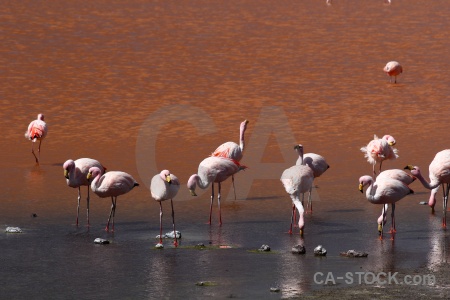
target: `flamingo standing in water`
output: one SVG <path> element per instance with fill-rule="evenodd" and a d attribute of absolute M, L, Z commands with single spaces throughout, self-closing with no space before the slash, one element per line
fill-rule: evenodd
<path fill-rule="evenodd" d="M 383 177 L 379 179 L 377 177 L 376 182 L 370 175 L 364 175 L 359 178 L 359 190 L 363 193 L 364 186 L 369 186 L 366 191 L 366 196 L 367 200 L 373 204 L 383 204 L 383 211 L 382 220 L 384 220 L 386 212 L 385 208 L 385 204 L 392 204 L 391 221 L 391 234 L 395 233 L 395 203 L 403 198 L 407 195 L 414 192 L 405 184 L 401 181 L 396 179 Z M 380 235 L 380 239 L 383 239 L 383 232 L 384 222 L 381 222 L 381 227 L 378 228 Z M 391 239 L 394 239 L 394 236 L 392 235 Z"/>
<path fill-rule="evenodd" d="M 407 185 L 411 184 L 412 182 L 416 180 L 416 178 L 402 170 L 398 169 L 390 169 L 382 172 L 377 176 L 377 180 L 390 179 L 395 179 L 400 181 Z M 377 222 L 379 231 L 381 232 L 382 221 L 383 222 L 383 226 L 386 222 L 386 213 L 388 209 L 388 204 L 384 204 L 382 211 L 382 213 L 378 219 Z"/>
<path fill-rule="evenodd" d="M 248 120 L 244 120 L 240 125 L 240 135 L 239 139 L 240 143 L 239 146 L 237 143 L 229 141 L 224 143 L 217 148 L 211 155 L 212 156 L 220 157 L 224 157 L 232 159 L 238 162 L 242 159 L 245 145 L 244 136 L 245 132 L 247 128 Z M 234 175 L 231 175 L 235 199 L 236 201 L 236 195 L 234 181 Z"/>
<path fill-rule="evenodd" d="M 383 70 L 390 78 L 390 82 L 392 82 L 392 77 L 394 77 L 394 83 L 396 83 L 396 77 L 402 73 L 403 71 L 402 66 L 396 61 L 391 61 L 386 64 L 386 65 L 383 69 Z"/>
<path fill-rule="evenodd" d="M 63 164 L 64 174 L 68 186 L 74 188 L 78 188 L 78 201 L 77 210 L 76 227 L 79 223 L 79 214 L 81 194 L 80 190 L 81 186 L 87 186 L 87 225 L 90 226 L 89 215 L 89 199 L 90 201 L 89 192 L 89 186 L 90 184 L 87 178 L 88 173 L 90 168 L 95 167 L 99 168 L 102 175 L 105 173 L 105 169 L 98 160 L 87 158 L 82 158 L 75 160 L 70 159 Z"/>
<path fill-rule="evenodd" d="M 443 208 L 444 212 L 442 225 L 445 229 L 446 225 L 446 217 L 448 197 L 450 188 L 450 149 L 446 149 L 439 152 L 435 155 L 435 157 L 429 166 L 429 172 L 430 182 L 427 182 L 422 175 L 419 167 L 410 165 L 406 166 L 405 169 L 409 169 L 412 175 L 418 178 L 425 188 L 433 190 L 430 199 L 429 204 L 432 208 L 432 211 L 434 211 L 435 199 L 435 195 L 439 186 L 442 185 L 443 191 Z"/>
<path fill-rule="evenodd" d="M 173 199 L 178 192 L 180 185 L 178 178 L 167 170 L 163 170 L 152 178 L 150 188 L 152 197 L 159 202 L 160 206 L 160 240 L 159 244 L 162 245 L 162 218 L 163 214 L 162 207 L 162 201 L 170 199 L 171 203 L 172 210 L 173 228 L 174 237 L 175 239 L 174 244 L 176 248 L 178 245 L 176 234 L 174 215 L 173 203 Z"/>
<path fill-rule="evenodd" d="M 202 189 L 206 189 L 212 183 L 212 190 L 210 208 L 209 220 L 208 224 L 211 224 L 211 219 L 214 194 L 214 183 L 218 183 L 218 197 L 217 195 L 219 212 L 219 225 L 222 225 L 220 202 L 221 198 L 221 182 L 225 181 L 229 177 L 246 168 L 238 162 L 230 158 L 211 156 L 204 159 L 199 165 L 197 174 L 192 174 L 188 181 L 187 186 L 192 196 L 196 196 L 195 189 L 197 185 Z"/>
<path fill-rule="evenodd" d="M 378 161 L 380 165 L 379 168 L 379 172 L 381 172 L 382 162 L 385 160 L 395 160 L 398 156 L 398 150 L 392 147 L 392 146 L 396 144 L 395 140 L 392 136 L 388 135 L 383 136 L 380 140 L 375 134 L 374 139 L 368 143 L 368 145 L 363 147 L 360 149 L 365 155 L 365 157 L 369 163 L 373 165 L 373 173 L 376 177 L 375 167 Z"/>
<path fill-rule="evenodd" d="M 326 170 L 330 167 L 323 156 L 313 153 L 306 153 L 303 157 L 303 161 L 302 163 L 302 158 L 300 156 L 297 160 L 296 165 L 300 165 L 303 164 L 308 166 L 313 170 L 314 178 L 320 177 Z M 312 192 L 312 185 L 309 193 L 307 205 L 307 210 L 309 206 L 310 212 L 311 214 L 312 212 L 312 201 L 311 196 Z"/>
<path fill-rule="evenodd" d="M 28 127 L 27 131 L 25 133 L 25 138 L 32 141 L 33 142 L 31 151 L 35 158 L 37 164 L 39 164 L 40 154 L 40 150 L 42 141 L 46 136 L 48 132 L 48 128 L 46 123 L 44 120 L 44 115 L 42 114 L 38 114 L 37 119 L 31 122 Z M 34 151 L 34 143 L 38 140 L 39 140 L 38 155 L 37 157 Z"/>
<path fill-rule="evenodd" d="M 293 203 L 291 219 L 291 223 L 289 233 L 292 234 L 292 227 L 294 219 L 295 208 L 297 208 L 299 215 L 299 219 L 298 224 L 300 231 L 300 235 L 303 235 L 304 227 L 304 208 L 300 199 L 300 194 L 310 191 L 314 179 L 314 175 L 313 171 L 309 166 L 303 165 L 303 145 L 297 145 L 293 148 L 299 153 L 299 159 L 301 160 L 296 162 L 300 163 L 285 170 L 282 174 L 280 179 L 286 191 L 290 196 Z"/>
<path fill-rule="evenodd" d="M 114 231 L 114 220 L 116 207 L 117 197 L 121 195 L 125 194 L 132 190 L 135 186 L 139 186 L 139 185 L 130 174 L 124 172 L 118 171 L 112 171 L 102 174 L 101 170 L 97 167 L 93 167 L 89 169 L 87 179 L 94 178 L 91 183 L 91 188 L 93 192 L 102 198 L 111 197 L 112 203 L 111 209 L 107 224 L 105 230 L 109 232 L 109 224 L 112 217 L 112 231 Z"/>

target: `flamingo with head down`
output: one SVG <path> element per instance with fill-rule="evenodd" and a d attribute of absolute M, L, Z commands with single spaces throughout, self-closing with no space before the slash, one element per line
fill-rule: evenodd
<path fill-rule="evenodd" d="M 419 180 L 425 188 L 432 190 L 432 195 L 431 193 L 429 204 L 432 208 L 432 211 L 434 211 L 434 206 L 436 202 L 435 197 L 436 192 L 440 185 L 442 185 L 443 191 L 443 208 L 444 212 L 442 224 L 443 227 L 446 227 L 446 217 L 448 197 L 450 188 L 450 149 L 446 149 L 441 151 L 437 153 L 432 161 L 429 166 L 429 174 L 430 182 L 426 181 L 422 175 L 419 167 L 410 165 L 406 166 L 405 169 L 409 169 L 412 175 L 418 178 Z"/>
<path fill-rule="evenodd" d="M 206 189 L 211 183 L 212 187 L 209 220 L 208 224 L 211 224 L 211 219 L 214 196 L 214 183 L 218 183 L 218 194 L 217 196 L 219 212 L 219 225 L 222 226 L 221 209 L 220 205 L 221 195 L 221 183 L 229 177 L 246 168 L 238 162 L 230 158 L 211 156 L 204 159 L 199 165 L 197 173 L 192 175 L 191 176 L 188 181 L 187 186 L 192 196 L 196 196 L 195 189 L 197 185 L 202 189 Z"/>
<path fill-rule="evenodd" d="M 317 178 L 321 176 L 330 167 L 324 157 L 318 154 L 312 153 L 307 153 L 303 155 L 303 161 L 302 163 L 302 158 L 300 156 L 297 160 L 296 165 L 301 165 L 301 164 L 309 166 L 313 171 L 314 177 L 315 178 Z M 312 213 L 312 186 L 310 187 L 307 205 L 306 209 L 310 208 L 310 213 Z"/>
<path fill-rule="evenodd" d="M 394 77 L 394 83 L 396 83 L 396 79 L 398 75 L 400 75 L 403 71 L 403 69 L 401 65 L 396 61 L 391 61 L 386 64 L 386 65 L 383 69 L 383 70 L 390 78 L 390 82 L 392 82 L 392 77 Z"/>

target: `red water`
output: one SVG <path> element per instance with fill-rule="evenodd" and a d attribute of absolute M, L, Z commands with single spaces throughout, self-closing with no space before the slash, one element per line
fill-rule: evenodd
<path fill-rule="evenodd" d="M 316 183 L 316 211 L 320 221 L 307 220 L 307 228 L 312 231 L 327 222 L 352 229 L 372 225 L 380 209 L 367 202 L 357 189 L 359 175 L 370 174 L 371 168 L 359 150 L 376 135 L 390 134 L 395 137 L 400 157 L 384 164 L 384 168 L 402 168 L 407 164 L 419 165 L 427 173 L 427 166 L 438 151 L 448 148 L 450 96 L 449 20 L 450 4 L 446 1 L 395 1 L 390 5 L 371 0 L 355 1 L 335 0 L 331 6 L 322 1 L 248 1 L 90 1 L 21 1 L 4 4 L 0 13 L 2 36 L 0 45 L 1 87 L 0 91 L 2 140 L 0 186 L 1 222 L 10 225 L 18 222 L 26 227 L 30 213 L 37 213 L 48 224 L 70 227 L 75 218 L 76 190 L 66 187 L 61 164 L 69 158 L 90 157 L 100 160 L 109 170 L 121 170 L 131 174 L 143 185 L 118 200 L 118 222 L 143 221 L 143 231 L 157 234 L 158 206 L 151 198 L 148 186 L 151 177 L 165 167 L 179 177 L 183 185 L 175 201 L 181 229 L 207 220 L 209 191 L 193 200 L 184 186 L 189 176 L 197 170 L 199 162 L 225 141 L 238 141 L 239 125 L 245 118 L 250 121 L 246 135 L 246 149 L 242 162 L 250 168 L 236 176 L 238 201 L 233 201 L 229 181 L 223 185 L 223 222 L 247 222 L 288 221 L 290 201 L 279 181 L 282 170 L 294 164 L 296 157 L 293 145 L 302 143 L 306 151 L 324 155 L 331 167 Z M 413 183 L 416 195 L 398 205 L 398 225 L 405 224 L 398 235 L 415 225 L 414 217 L 438 223 L 442 210 L 432 217 L 428 216 L 428 209 L 416 204 L 428 198 L 427 191 L 417 183 Z M 48 137 L 43 141 L 40 166 L 35 166 L 30 143 L 22 136 L 28 125 L 39 113 L 45 114 L 49 129 Z M 109 208 L 109 200 L 94 198 L 91 202 L 93 226 L 103 227 Z M 403 65 L 404 72 L 393 85 L 382 71 L 385 64 L 395 59 Z M 355 210 L 342 217 L 325 213 L 341 210 Z M 420 234 L 426 240 L 434 227 L 430 227 Z M 376 239 L 376 231 L 362 233 Z M 412 239 L 406 247 L 417 247 Z M 170 224 L 167 204 L 165 219 Z"/>

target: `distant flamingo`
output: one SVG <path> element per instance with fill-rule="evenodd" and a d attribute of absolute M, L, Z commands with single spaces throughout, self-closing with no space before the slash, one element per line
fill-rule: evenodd
<path fill-rule="evenodd" d="M 109 232 L 109 225 L 112 216 L 112 231 L 114 231 L 114 219 L 116 207 L 117 197 L 121 195 L 125 194 L 132 190 L 135 186 L 139 186 L 132 176 L 124 172 L 118 171 L 111 171 L 106 173 L 102 175 L 100 169 L 96 167 L 89 168 L 89 171 L 87 177 L 88 181 L 92 177 L 94 178 L 91 184 L 91 188 L 93 192 L 102 198 L 111 197 L 112 203 L 111 209 L 107 224 L 105 230 Z"/>
<path fill-rule="evenodd" d="M 197 174 L 193 174 L 188 181 L 187 186 L 192 196 L 196 196 L 195 189 L 197 185 L 202 189 L 206 189 L 212 183 L 212 189 L 209 220 L 209 224 L 211 224 L 211 218 L 214 195 L 214 183 L 218 183 L 218 196 L 219 218 L 219 224 L 222 225 L 220 202 L 221 196 L 221 182 L 225 181 L 229 177 L 246 168 L 246 166 L 240 165 L 237 161 L 223 157 L 210 156 L 204 159 L 199 165 Z"/>
<path fill-rule="evenodd" d="M 320 177 L 329 167 L 329 166 L 324 157 L 320 155 L 313 153 L 306 153 L 303 157 L 303 164 L 308 166 L 313 170 L 314 178 Z M 307 206 L 307 209 L 310 208 L 310 213 L 312 213 L 312 200 L 311 202 L 312 187 L 310 188 Z M 301 165 L 301 157 L 299 157 L 296 163 L 296 165 Z"/>
<path fill-rule="evenodd" d="M 173 199 L 178 192 L 180 185 L 178 178 L 167 170 L 163 170 L 159 174 L 155 175 L 152 179 L 150 188 L 152 197 L 159 202 L 160 206 L 160 244 L 162 244 L 162 218 L 163 214 L 162 207 L 162 201 L 170 199 L 171 203 L 172 211 L 173 227 L 173 231 L 175 239 L 174 244 L 176 248 L 178 245 L 176 234 L 174 215 L 173 203 Z"/>
<path fill-rule="evenodd" d="M 89 186 L 90 184 L 87 179 L 87 176 L 91 167 L 98 167 L 103 175 L 106 169 L 96 160 L 88 158 L 81 158 L 74 161 L 71 159 L 67 160 L 63 165 L 64 173 L 68 186 L 74 188 L 78 188 L 78 199 L 77 214 L 76 223 L 77 227 L 79 223 L 79 212 L 81 195 L 80 186 L 87 186 L 87 225 L 90 226 L 89 217 L 89 202 L 90 198 L 89 195 Z"/>
<path fill-rule="evenodd" d="M 391 204 L 392 208 L 391 217 L 391 228 L 390 232 L 393 234 L 396 231 L 395 226 L 395 203 L 403 198 L 407 195 L 414 192 L 405 184 L 399 180 L 391 178 L 381 178 L 374 181 L 372 177 L 367 175 L 359 177 L 359 190 L 363 193 L 364 186 L 369 186 L 366 192 L 366 196 L 367 200 L 373 204 L 383 204 L 383 214 L 382 221 L 385 217 L 386 212 L 385 208 L 385 204 Z M 381 222 L 381 229 L 379 225 L 378 229 L 380 233 L 380 239 L 384 238 L 383 237 L 383 232 L 384 222 Z M 392 239 L 395 237 L 392 234 Z"/>
<path fill-rule="evenodd" d="M 429 174 L 430 182 L 426 181 L 421 174 L 420 168 L 416 166 L 409 165 L 404 168 L 411 170 L 411 174 L 419 179 L 423 186 L 428 189 L 433 190 L 430 199 L 429 204 L 432 208 L 433 212 L 434 210 L 435 200 L 434 195 L 437 191 L 438 186 L 442 184 L 443 192 L 443 207 L 444 213 L 442 225 L 444 227 L 446 227 L 446 217 L 448 197 L 450 188 L 450 149 L 446 149 L 441 151 L 436 154 L 433 160 L 429 166 Z"/>
<path fill-rule="evenodd" d="M 403 71 L 402 66 L 396 61 L 389 61 L 383 69 L 384 72 L 389 76 L 390 76 L 390 82 L 392 82 L 392 76 L 394 76 L 394 83 L 396 83 L 396 77 L 402 73 Z"/>
<path fill-rule="evenodd" d="M 387 179 L 395 179 L 400 181 L 407 185 L 411 184 L 412 182 L 416 180 L 416 178 L 402 170 L 398 169 L 390 169 L 382 172 L 378 175 L 376 179 L 378 180 Z M 382 213 L 380 216 L 377 221 L 379 225 L 379 232 L 381 229 L 381 222 L 383 222 L 383 226 L 386 222 L 386 213 L 388 208 L 388 204 L 385 204 L 382 209 Z"/>
<path fill-rule="evenodd" d="M 293 204 L 291 219 L 291 223 L 289 233 L 292 234 L 292 224 L 293 226 L 295 208 L 297 208 L 299 215 L 299 219 L 298 224 L 300 231 L 300 235 L 303 235 L 304 227 L 304 209 L 299 197 L 312 188 L 312 184 L 314 179 L 314 175 L 313 171 L 309 166 L 303 165 L 303 145 L 296 145 L 294 148 L 299 154 L 300 161 L 296 161 L 299 163 L 287 169 L 283 172 L 280 179 L 286 191 L 290 196 L 292 200 Z"/>
<path fill-rule="evenodd" d="M 392 136 L 388 135 L 383 136 L 380 140 L 375 134 L 374 139 L 370 141 L 368 145 L 363 147 L 360 150 L 366 155 L 364 155 L 368 162 L 373 165 L 373 173 L 376 177 L 375 167 L 378 161 L 380 165 L 379 168 L 379 172 L 381 172 L 381 168 L 383 160 L 395 160 L 398 156 L 398 150 L 392 147 L 392 146 L 396 144 L 395 140 Z"/>
<path fill-rule="evenodd" d="M 31 151 L 35 158 L 37 164 L 39 164 L 40 154 L 40 150 L 42 141 L 46 136 L 48 132 L 48 128 L 47 125 L 44 120 L 44 115 L 42 114 L 38 114 L 37 119 L 31 122 L 28 127 L 27 131 L 25 133 L 25 137 L 33 142 Z M 38 155 L 37 157 L 34 151 L 34 143 L 38 140 L 39 140 Z"/>
<path fill-rule="evenodd" d="M 229 141 L 224 143 L 217 148 L 211 155 L 219 157 L 226 157 L 234 160 L 238 162 L 242 159 L 245 145 L 244 136 L 245 132 L 247 128 L 248 120 L 244 120 L 240 125 L 240 135 L 239 139 L 240 143 L 239 146 L 237 143 Z M 235 199 L 236 201 L 236 195 L 234 181 L 234 177 L 232 174 L 232 181 Z"/>

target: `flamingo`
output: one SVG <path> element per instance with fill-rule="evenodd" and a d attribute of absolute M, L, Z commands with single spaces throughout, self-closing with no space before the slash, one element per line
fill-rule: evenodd
<path fill-rule="evenodd" d="M 291 219 L 291 223 L 289 233 L 292 234 L 292 227 L 294 216 L 295 208 L 297 208 L 299 215 L 299 219 L 298 224 L 300 231 L 300 235 L 303 235 L 304 227 L 304 209 L 302 204 L 299 198 L 300 194 L 303 194 L 311 189 L 314 178 L 314 174 L 312 169 L 309 166 L 303 165 L 303 146 L 299 144 L 294 147 L 294 148 L 299 154 L 300 161 L 297 161 L 300 163 L 285 170 L 282 174 L 280 179 L 286 191 L 290 196 L 293 203 Z"/>
<path fill-rule="evenodd" d="M 367 146 L 363 146 L 360 150 L 365 154 L 365 157 L 369 163 L 373 165 L 373 173 L 376 177 L 375 167 L 378 161 L 380 165 L 379 168 L 379 172 L 381 173 L 382 162 L 385 160 L 395 160 L 398 156 L 398 150 L 392 147 L 392 146 L 396 144 L 395 140 L 392 136 L 388 135 L 383 136 L 380 140 L 375 134 L 374 139 L 369 142 Z"/>
<path fill-rule="evenodd" d="M 406 184 L 399 180 L 392 178 L 382 178 L 374 180 L 371 176 L 367 175 L 359 177 L 359 190 L 363 193 L 363 189 L 365 186 L 369 186 L 366 191 L 366 196 L 367 200 L 373 204 L 383 204 L 383 213 L 382 220 L 384 220 L 386 212 L 386 204 L 392 204 L 391 221 L 391 229 L 390 231 L 392 234 L 396 232 L 395 225 L 395 203 L 403 198 L 407 195 L 413 193 L 413 191 Z M 383 230 L 384 222 L 382 222 L 378 229 L 380 234 L 380 239 L 383 239 Z M 394 239 L 393 235 L 391 239 Z"/>
<path fill-rule="evenodd" d="M 389 76 L 390 76 L 390 82 L 392 82 L 392 76 L 394 76 L 394 83 L 396 83 L 396 77 L 402 73 L 403 71 L 402 66 L 396 61 L 389 61 L 383 69 L 384 72 Z"/>
<path fill-rule="evenodd" d="M 226 157 L 234 160 L 238 162 L 242 159 L 245 145 L 244 136 L 245 132 L 247 128 L 248 120 L 244 120 L 240 125 L 240 144 L 238 145 L 237 143 L 229 141 L 224 143 L 217 148 L 211 155 L 212 156 L 222 157 Z M 236 201 L 236 195 L 234 183 L 234 175 L 231 175 L 232 179 L 233 188 L 235 199 Z"/>
<path fill-rule="evenodd" d="M 323 156 L 313 153 L 306 153 L 303 157 L 303 164 L 308 166 L 313 170 L 314 178 L 320 177 L 326 170 L 330 167 Z M 311 208 L 310 209 L 310 213 L 312 213 L 312 205 L 311 196 L 312 186 L 309 192 L 307 207 Z M 296 165 L 300 165 L 302 164 L 301 160 L 301 156 L 297 160 Z"/>
<path fill-rule="evenodd" d="M 176 248 L 178 245 L 176 234 L 175 225 L 173 203 L 173 199 L 178 192 L 180 185 L 178 178 L 167 170 L 162 170 L 159 174 L 155 175 L 152 179 L 150 188 L 152 197 L 159 202 L 160 206 L 160 243 L 162 246 L 162 218 L 163 214 L 162 207 L 162 201 L 170 199 L 171 203 L 172 211 L 173 227 L 173 231 L 175 238 L 174 244 Z"/>
<path fill-rule="evenodd" d="M 225 181 L 229 177 L 246 168 L 238 162 L 230 158 L 211 156 L 204 159 L 199 165 L 197 174 L 192 174 L 188 181 L 187 186 L 192 196 L 196 196 L 195 189 L 197 185 L 202 189 L 206 189 L 212 183 L 212 190 L 211 199 L 209 220 L 208 224 L 211 224 L 211 218 L 214 195 L 214 183 L 218 183 L 218 197 L 217 195 L 219 211 L 219 225 L 222 225 L 220 202 L 221 196 L 221 182 Z"/>
<path fill-rule="evenodd" d="M 111 197 L 112 203 L 111 209 L 107 224 L 105 230 L 109 232 L 109 225 L 112 216 L 112 231 L 114 231 L 114 219 L 116 207 L 117 197 L 127 193 L 135 187 L 139 185 L 130 174 L 124 172 L 118 171 L 112 171 L 102 174 L 101 170 L 97 167 L 93 167 L 89 169 L 87 179 L 94 178 L 91 183 L 91 188 L 93 192 L 102 198 Z"/>
<path fill-rule="evenodd" d="M 437 153 L 432 161 L 429 166 L 429 174 L 430 182 L 426 181 L 422 175 L 419 167 L 410 165 L 409 165 L 404 168 L 410 170 L 412 175 L 418 178 L 424 187 L 428 189 L 433 190 L 430 199 L 429 204 L 432 208 L 432 211 L 434 211 L 435 199 L 435 194 L 439 186 L 442 185 L 443 191 L 443 208 L 444 212 L 442 225 L 445 229 L 446 225 L 446 217 L 448 197 L 450 188 L 450 149 L 446 149 L 441 151 Z"/>
<path fill-rule="evenodd" d="M 38 114 L 37 119 L 31 122 L 30 123 L 26 132 L 25 133 L 25 138 L 32 141 L 33 142 L 31 151 L 35 158 L 37 164 L 39 164 L 40 152 L 41 144 L 43 139 L 47 136 L 48 130 L 47 124 L 44 120 L 44 115 L 42 114 Z M 38 139 L 39 141 L 38 151 L 38 155 L 37 157 L 34 151 L 34 144 Z"/>
<path fill-rule="evenodd" d="M 400 181 L 407 185 L 408 185 L 415 181 L 416 179 L 415 177 L 409 174 L 402 170 L 398 169 L 390 169 L 382 172 L 377 176 L 377 180 L 388 179 L 395 179 Z M 377 222 L 379 225 L 379 232 L 381 229 L 381 222 L 383 222 L 383 226 L 386 222 L 386 213 L 388 208 L 388 204 L 384 204 L 382 211 L 382 213 L 378 219 Z"/>
<path fill-rule="evenodd" d="M 106 169 L 101 165 L 101 163 L 94 159 L 86 158 L 82 158 L 75 160 L 69 159 L 63 164 L 64 174 L 68 186 L 74 188 L 78 188 L 78 203 L 77 210 L 76 227 L 79 223 L 79 214 L 81 194 L 80 187 L 83 186 L 87 186 L 87 225 L 90 226 L 89 217 L 89 199 L 90 201 L 89 192 L 89 187 L 90 183 L 87 179 L 87 175 L 91 167 L 98 167 L 103 175 Z"/>

